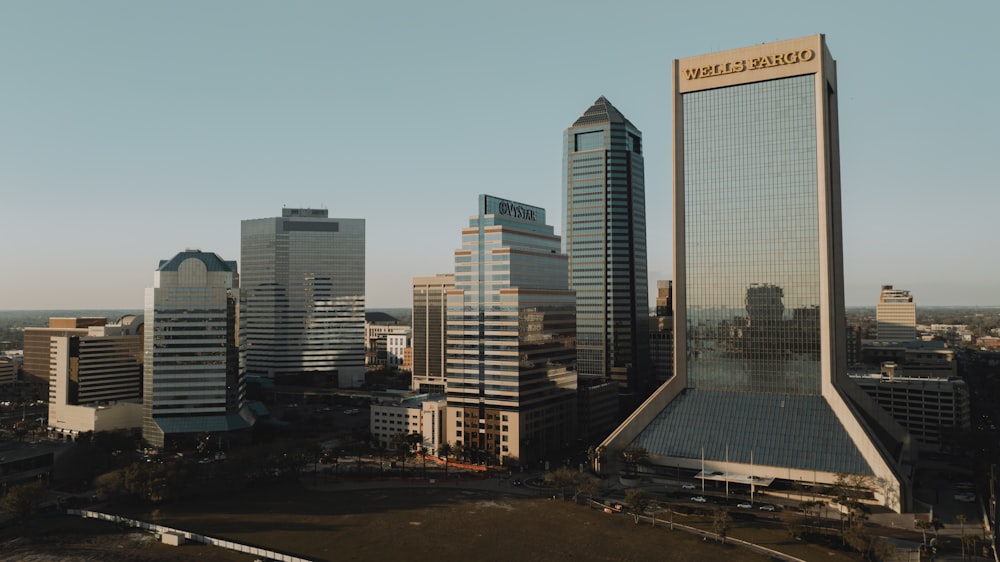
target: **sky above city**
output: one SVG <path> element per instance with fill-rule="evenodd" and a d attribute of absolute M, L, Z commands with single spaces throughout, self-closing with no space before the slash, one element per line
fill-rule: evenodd
<path fill-rule="evenodd" d="M 846 300 L 849 306 L 875 306 L 882 283 L 911 290 L 920 305 L 1000 305 L 1000 194 L 996 171 L 1000 110 L 995 38 L 1000 2 L 778 2 L 548 1 L 190 1 L 0 2 L 0 233 L 4 249 L 0 277 L 0 309 L 140 309 L 158 263 L 189 247 L 215 252 L 228 261 L 240 259 L 240 220 L 280 216 L 282 207 L 326 208 L 331 217 L 366 219 L 367 307 L 410 307 L 412 278 L 454 271 L 453 255 L 482 192 L 545 208 L 556 233 L 561 233 L 562 133 L 602 94 L 643 132 L 650 283 L 671 277 L 671 60 L 823 32 L 838 68 Z"/>

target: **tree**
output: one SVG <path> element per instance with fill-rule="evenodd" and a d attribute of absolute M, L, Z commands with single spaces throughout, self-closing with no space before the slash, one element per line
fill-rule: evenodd
<path fill-rule="evenodd" d="M 439 445 L 437 453 L 439 457 L 443 458 L 445 462 L 445 478 L 447 481 L 448 475 L 448 471 L 449 457 L 452 452 L 452 446 L 447 442 L 443 442 Z"/>
<path fill-rule="evenodd" d="M 622 458 L 626 465 L 626 475 L 634 477 L 638 477 L 638 466 L 648 458 L 648 452 L 643 446 L 635 446 L 625 449 L 622 453 Z"/>
<path fill-rule="evenodd" d="M 562 466 L 553 471 L 547 472 L 543 475 L 543 479 L 546 484 L 559 490 L 563 500 L 566 500 L 566 487 L 575 487 L 581 479 L 581 475 L 577 472 L 566 466 Z M 574 494 L 574 501 L 576 496 Z"/>
<path fill-rule="evenodd" d="M 639 488 L 631 488 L 626 490 L 625 501 L 632 509 L 635 520 L 635 524 L 638 524 L 641 516 L 649 505 L 651 500 L 647 495 L 645 491 Z"/>
<path fill-rule="evenodd" d="M 0 501 L 0 511 L 8 514 L 19 524 L 25 519 L 37 512 L 46 495 L 46 486 L 40 482 L 19 485 L 10 488 L 7 494 Z"/>
<path fill-rule="evenodd" d="M 720 538 L 722 543 L 725 544 L 728 530 L 729 516 L 728 511 L 722 507 L 718 507 L 713 512 L 713 520 L 712 524 L 714 533 Z"/>
<path fill-rule="evenodd" d="M 574 501 L 577 502 L 580 495 L 584 495 L 591 498 L 599 493 L 600 491 L 601 484 L 599 480 L 581 474 L 576 486 L 576 492 L 574 495 Z"/>

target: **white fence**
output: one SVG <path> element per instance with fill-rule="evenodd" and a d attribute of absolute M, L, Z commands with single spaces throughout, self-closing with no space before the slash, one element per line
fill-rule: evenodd
<path fill-rule="evenodd" d="M 80 516 L 86 518 L 96 519 L 162 534 L 171 533 L 184 537 L 188 540 L 256 556 L 278 562 L 313 562 L 304 558 L 221 539 L 202 535 L 182 530 L 132 519 L 121 516 L 86 510 L 69 509 L 66 514 Z"/>

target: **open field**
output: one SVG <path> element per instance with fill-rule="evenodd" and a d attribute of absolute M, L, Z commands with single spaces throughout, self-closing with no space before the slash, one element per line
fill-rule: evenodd
<path fill-rule="evenodd" d="M 463 489 L 449 486 L 318 491 L 290 485 L 256 491 L 245 496 L 160 508 L 155 514 L 135 515 L 165 525 L 273 549 L 318 561 L 363 560 L 440 560 L 473 558 L 480 561 L 535 560 L 628 561 L 656 560 L 677 561 L 708 560 L 752 561 L 768 559 L 736 547 L 709 542 L 684 532 L 644 524 L 636 526 L 631 516 L 603 512 L 559 500 L 529 497 L 491 489 Z M 780 526 L 771 530 L 753 530 L 756 540 L 787 551 L 803 559 L 837 562 L 856 559 L 846 553 L 793 541 Z M 733 522 L 732 536 L 746 535 L 738 522 Z M 177 552 L 200 547 L 183 546 Z"/>

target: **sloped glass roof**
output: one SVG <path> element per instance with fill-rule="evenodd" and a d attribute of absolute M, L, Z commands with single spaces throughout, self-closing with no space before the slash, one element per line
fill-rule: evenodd
<path fill-rule="evenodd" d="M 872 475 L 873 472 L 830 407 L 822 396 L 790 395 L 687 389 L 670 403 L 641 433 L 631 445 L 644 447 L 654 461 L 656 456 L 665 456 L 700 459 L 703 453 L 706 459 L 733 462 L 749 464 L 753 464 L 797 469 Z"/>

